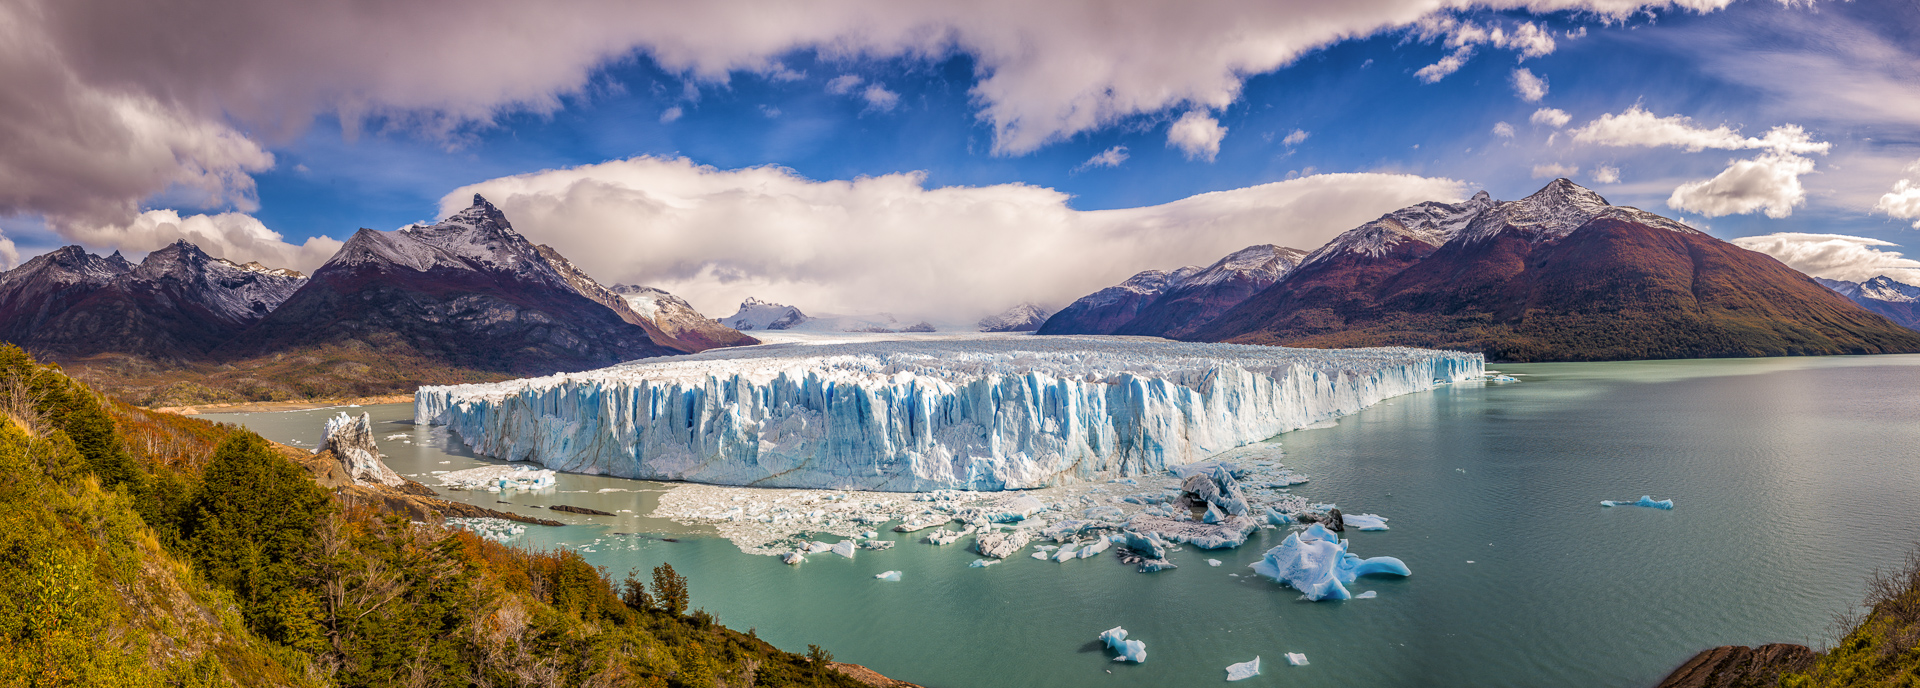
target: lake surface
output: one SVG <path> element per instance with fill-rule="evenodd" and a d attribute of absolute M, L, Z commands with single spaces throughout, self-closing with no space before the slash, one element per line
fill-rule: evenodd
<path fill-rule="evenodd" d="M 1174 552 L 1178 570 L 1140 575 L 1108 555 L 1060 564 L 1019 555 L 989 569 L 967 568 L 977 554 L 888 532 L 900 545 L 849 560 L 820 554 L 793 568 L 668 521 L 643 518 L 669 484 L 564 474 L 557 489 L 538 494 L 445 493 L 448 497 L 553 517 L 525 506 L 564 503 L 626 513 L 613 517 L 561 517 L 575 526 L 530 529 L 517 541 L 533 547 L 571 546 L 617 576 L 668 561 L 691 580 L 693 604 L 790 651 L 818 643 L 844 660 L 927 686 L 1160 686 L 1221 684 L 1226 665 L 1262 656 L 1264 674 L 1237 686 L 1650 686 L 1699 649 L 1719 644 L 1824 643 L 1831 616 L 1858 603 L 1871 570 L 1894 565 L 1920 535 L 1920 355 L 1566 364 L 1495 365 L 1523 383 L 1455 385 L 1391 400 L 1324 429 L 1283 434 L 1284 463 L 1314 478 L 1294 493 L 1391 518 L 1392 531 L 1349 534 L 1354 554 L 1399 556 L 1414 571 L 1406 579 L 1363 579 L 1351 589 L 1379 591 L 1377 599 L 1313 603 L 1245 568 L 1285 534 L 1261 530 L 1241 549 Z M 430 472 L 488 464 L 410 424 L 410 405 L 343 410 L 371 412 L 392 468 L 434 486 Z M 272 439 L 315 445 L 329 410 L 204 416 L 250 426 Z M 1147 645 L 1149 660 L 1140 665 L 1113 663 L 1094 639 L 1116 625 Z M 1674 511 L 1599 506 L 1600 499 L 1634 499 L 1643 494 L 1676 500 Z M 1305 652 L 1310 666 L 1285 666 L 1285 652 Z M 676 533 L 680 543 L 614 534 Z M 904 572 L 897 584 L 871 578 L 887 569 Z"/>

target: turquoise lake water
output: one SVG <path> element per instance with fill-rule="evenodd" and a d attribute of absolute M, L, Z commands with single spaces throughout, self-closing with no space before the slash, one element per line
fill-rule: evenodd
<path fill-rule="evenodd" d="M 1193 686 L 1223 684 L 1226 665 L 1262 656 L 1264 674 L 1240 686 L 1650 686 L 1698 649 L 1725 644 L 1825 641 L 1831 616 L 1856 604 L 1872 569 L 1894 565 L 1920 535 L 1920 355 L 1491 366 L 1525 381 L 1506 385 L 1461 384 L 1391 400 L 1326 428 L 1281 435 L 1287 465 L 1313 478 L 1294 493 L 1391 518 L 1390 532 L 1349 533 L 1354 554 L 1399 556 L 1414 571 L 1406 579 L 1362 579 L 1353 590 L 1378 590 L 1378 599 L 1312 603 L 1245 568 L 1284 535 L 1264 530 L 1238 550 L 1176 551 L 1177 570 L 1143 575 L 1107 556 L 1062 564 L 1017 556 L 987 569 L 966 567 L 978 554 L 890 533 L 901 544 L 849 560 L 823 554 L 793 568 L 671 522 L 642 518 L 667 484 L 564 474 L 557 489 L 540 494 L 445 493 L 452 498 L 564 520 L 576 525 L 530 529 L 519 541 L 533 547 L 573 546 L 617 576 L 668 561 L 691 580 L 693 603 L 790 651 L 818 643 L 843 660 L 926 686 Z M 433 430 L 412 427 L 409 404 L 343 410 L 373 413 L 389 464 L 404 475 L 467 468 L 487 462 L 435 444 Z M 327 410 L 205 416 L 246 425 L 273 439 L 315 445 Z M 1094 637 L 1116 625 L 1146 643 L 1150 659 L 1140 666 L 1112 662 Z M 1677 509 L 1601 508 L 1600 499 L 1634 499 L 1643 494 L 1676 500 Z M 527 506 L 561 503 L 634 513 L 577 518 Z M 1285 666 L 1285 652 L 1305 652 L 1309 666 Z M 904 572 L 898 584 L 871 578 L 886 569 Z M 675 542 L 614 532 L 673 534 Z"/>

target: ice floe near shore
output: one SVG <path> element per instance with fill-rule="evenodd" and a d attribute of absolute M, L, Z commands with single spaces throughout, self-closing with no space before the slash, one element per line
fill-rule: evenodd
<path fill-rule="evenodd" d="M 1360 410 L 1388 398 L 1479 375 L 1485 367 L 1481 355 L 1401 348 L 1321 350 L 1090 337 L 1005 338 L 771 345 L 713 350 L 690 356 L 649 359 L 595 371 L 489 384 L 422 388 L 416 395 L 415 422 L 446 425 L 479 454 L 515 461 L 530 460 L 566 472 L 737 485 L 901 491 L 1030 489 L 1117 476 L 1158 476 L 1170 468 Z M 1230 496 L 1215 503 L 1226 515 L 1239 515 Z"/>
<path fill-rule="evenodd" d="M 1124 661 L 1139 663 L 1146 661 L 1146 652 L 1144 642 L 1139 640 L 1127 640 L 1128 632 L 1122 627 L 1116 627 L 1100 634 L 1099 639 L 1105 643 L 1107 647 L 1118 654 L 1113 661 Z"/>

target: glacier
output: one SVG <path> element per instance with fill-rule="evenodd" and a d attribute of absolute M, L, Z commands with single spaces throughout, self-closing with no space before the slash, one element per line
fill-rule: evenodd
<path fill-rule="evenodd" d="M 446 426 L 479 455 L 512 461 L 535 461 L 552 470 L 619 477 L 754 486 L 924 492 L 947 489 L 984 491 L 1039 488 L 1108 475 L 1148 475 L 1363 409 L 1385 399 L 1481 375 L 1485 364 L 1480 354 L 1403 348 L 1318 350 L 1112 337 L 976 337 L 969 338 L 777 343 L 642 360 L 593 371 L 485 384 L 422 387 L 415 395 L 415 423 Z"/>

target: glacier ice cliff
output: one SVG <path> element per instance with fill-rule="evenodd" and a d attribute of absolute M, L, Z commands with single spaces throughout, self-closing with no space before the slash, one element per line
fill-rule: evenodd
<path fill-rule="evenodd" d="M 422 387 L 415 396 L 415 422 L 446 425 L 480 455 L 578 473 L 736 485 L 900 491 L 1028 489 L 1093 478 L 1096 474 L 1147 475 L 1366 408 L 1387 398 L 1482 374 L 1485 360 L 1478 354 L 1401 348 L 1321 350 L 1098 337 L 1017 337 L 764 345 L 637 361 L 593 371 L 487 384 Z"/>

